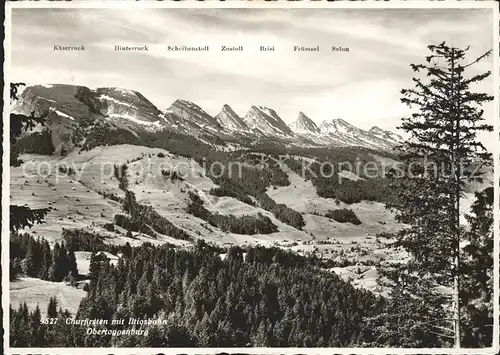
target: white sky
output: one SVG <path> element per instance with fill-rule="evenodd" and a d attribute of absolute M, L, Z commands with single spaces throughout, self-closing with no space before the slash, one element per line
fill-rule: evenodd
<path fill-rule="evenodd" d="M 296 119 L 301 110 L 317 123 L 334 118 L 342 118 L 361 128 L 367 129 L 374 125 L 394 130 L 401 117 L 409 112 L 400 102 L 400 89 L 412 87 L 410 63 L 421 63 L 428 52 L 426 46 L 444 41 L 457 46 L 471 45 L 471 57 L 492 48 L 492 11 L 465 9 L 461 10 L 351 9 L 320 10 L 306 9 L 251 9 L 198 10 L 178 9 L 13 9 L 12 64 L 13 80 L 34 83 L 64 83 L 92 87 L 121 87 L 139 91 L 163 111 L 177 98 L 193 101 L 213 115 L 219 112 L 223 104 L 229 104 L 242 117 L 251 105 L 263 105 L 273 108 L 288 124 Z M 168 44 L 185 45 L 210 45 L 212 51 L 199 53 L 166 52 L 163 47 Z M 149 45 L 150 53 L 134 53 L 114 52 L 114 45 Z M 86 52 L 53 52 L 54 44 L 67 45 L 86 45 Z M 300 53 L 291 51 L 294 45 L 321 46 L 320 53 Z M 219 52 L 220 45 L 244 45 L 244 53 Z M 480 71 L 492 69 L 491 57 L 474 69 Z M 262 53 L 257 50 L 259 45 L 274 45 L 277 51 Z M 349 53 L 328 51 L 332 45 L 350 47 Z M 492 84 L 489 80 L 480 89 L 491 93 Z M 487 107 L 486 113 L 491 116 L 492 108 Z"/>

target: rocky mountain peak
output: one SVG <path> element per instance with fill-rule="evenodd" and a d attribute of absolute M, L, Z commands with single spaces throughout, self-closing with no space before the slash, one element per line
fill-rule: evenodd
<path fill-rule="evenodd" d="M 220 125 L 225 129 L 232 130 L 248 130 L 248 127 L 241 117 L 240 118 L 228 104 L 224 104 L 221 111 L 215 118 Z"/>
<path fill-rule="evenodd" d="M 100 113 L 107 117 L 116 120 L 114 121 L 124 120 L 128 120 L 138 124 L 142 124 L 146 126 L 153 126 L 160 127 L 161 123 L 159 119 L 160 110 L 144 96 L 138 92 L 130 90 L 118 88 L 99 88 L 94 91 L 95 98 L 99 101 Z"/>
<path fill-rule="evenodd" d="M 301 111 L 300 110 L 297 120 L 292 123 L 291 126 L 292 130 L 297 133 L 320 133 L 320 131 L 316 123 Z"/>
<path fill-rule="evenodd" d="M 243 120 L 250 129 L 254 130 L 263 134 L 293 135 L 292 130 L 286 124 L 278 115 L 275 110 L 268 108 L 264 106 L 252 105 L 249 111 L 243 119 Z"/>
<path fill-rule="evenodd" d="M 185 120 L 189 121 L 198 125 L 201 127 L 209 127 L 218 129 L 222 128 L 215 118 L 214 118 L 207 113 L 199 106 L 192 102 L 185 100 L 181 99 L 177 99 L 167 110 L 168 113 L 172 113 L 176 115 Z"/>

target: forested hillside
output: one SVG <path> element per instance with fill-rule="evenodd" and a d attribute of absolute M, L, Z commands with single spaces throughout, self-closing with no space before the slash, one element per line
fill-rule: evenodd
<path fill-rule="evenodd" d="M 98 347 L 102 346 L 145 347 L 179 346 L 224 347 L 266 346 L 327 347 L 368 346 L 377 334 L 365 325 L 367 319 L 385 312 L 385 301 L 368 291 L 357 289 L 334 274 L 317 268 L 317 261 L 275 248 L 271 249 L 259 247 L 244 250 L 237 247 L 230 248 L 221 258 L 220 250 L 200 241 L 193 250 L 178 249 L 167 246 L 155 247 L 149 244 L 129 249 L 115 266 L 106 259 L 94 255 L 91 261 L 87 296 L 82 300 L 76 319 L 124 319 L 127 325 L 129 318 L 160 320 L 162 324 L 136 326 L 148 333 L 144 336 L 94 336 L 85 334 L 87 327 L 64 324 L 63 319 L 71 316 L 61 311 L 54 313 L 61 319 L 56 326 L 41 325 L 45 310 L 28 311 L 23 306 L 11 310 L 11 335 L 16 342 L 13 346 L 73 346 Z M 133 326 L 95 326 L 94 329 L 127 329 Z M 54 310 L 48 310 L 47 316 L 52 318 Z M 31 338 L 26 332 L 37 335 Z"/>

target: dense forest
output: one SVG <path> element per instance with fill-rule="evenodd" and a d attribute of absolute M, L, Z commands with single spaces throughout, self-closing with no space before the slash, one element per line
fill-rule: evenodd
<path fill-rule="evenodd" d="M 112 127 L 107 123 L 97 123 L 90 118 L 82 118 L 73 133 L 72 140 L 77 149 L 89 150 L 98 146 L 129 144 L 167 149 L 174 154 L 194 159 L 203 166 L 210 168 L 214 162 L 221 163 L 226 167 L 236 162 L 245 163 L 234 167 L 239 171 L 226 169 L 221 175 L 215 166 L 214 174 L 207 174 L 219 187 L 212 189 L 211 193 L 217 196 L 226 196 L 235 198 L 247 204 L 255 205 L 255 199 L 260 207 L 274 214 L 277 219 L 300 230 L 304 225 L 301 214 L 284 205 L 279 205 L 265 193 L 269 187 L 290 185 L 288 176 L 281 168 L 280 161 L 302 176 L 305 172 L 305 178 L 311 180 L 319 196 L 338 200 L 349 204 L 360 202 L 364 200 L 386 202 L 392 198 L 386 182 L 382 176 L 355 181 L 340 178 L 337 170 L 330 174 L 329 166 L 338 167 L 349 165 L 353 167 L 357 164 L 376 163 L 375 155 L 393 158 L 390 153 L 376 152 L 362 147 L 332 148 L 283 148 L 275 144 L 253 147 L 251 152 L 244 150 L 232 152 L 223 152 L 191 136 L 167 130 L 158 132 L 141 132 L 134 134 L 127 130 Z M 44 129 L 42 133 L 29 135 L 30 139 L 21 139 L 17 151 L 41 154 L 52 154 L 54 151 L 48 131 Z M 165 171 L 164 175 L 171 179 L 183 179 L 175 172 Z M 316 159 L 315 163 L 307 165 L 299 155 Z M 42 137 L 44 141 L 36 144 L 37 150 L 30 149 L 34 140 L 38 142 Z M 280 155 L 287 155 L 287 160 L 281 160 Z M 323 162 L 328 162 L 325 170 L 321 166 Z M 319 174 L 322 168 L 325 174 Z"/>
<path fill-rule="evenodd" d="M 76 280 L 78 273 L 75 255 L 73 249 L 67 249 L 64 244 L 55 243 L 53 248 L 51 249 L 48 242 L 44 239 L 40 238 L 36 239 L 26 233 L 20 234 L 12 233 L 10 239 L 10 277 L 11 281 L 17 278 L 20 273 L 32 277 L 58 282 L 65 280 L 72 282 Z"/>
<path fill-rule="evenodd" d="M 62 234 L 65 246 L 67 250 L 80 251 L 93 252 L 106 251 L 115 254 L 121 253 L 126 255 L 130 255 L 130 245 L 127 241 L 124 245 L 117 245 L 103 242 L 109 237 L 82 229 L 63 229 Z"/>
<path fill-rule="evenodd" d="M 95 124 L 95 121 L 89 118 L 85 118 L 80 121 L 73 134 L 72 139 L 74 145 L 81 148 L 83 150 L 90 150 L 99 146 L 105 146 L 125 144 L 142 145 L 142 140 L 130 131 L 122 128 L 113 127 L 108 123 Z"/>
<path fill-rule="evenodd" d="M 111 346 L 199 346 L 203 347 L 218 346 L 334 346 L 368 346 L 376 334 L 365 326 L 364 320 L 385 310 L 385 301 L 364 290 L 357 289 L 334 274 L 317 268 L 307 258 L 275 248 L 269 249 L 258 247 L 245 250 L 235 247 L 228 249 L 225 259 L 219 256 L 220 250 L 201 241 L 191 250 L 176 249 L 169 246 L 156 247 L 146 243 L 140 247 L 130 249 L 130 253 L 121 257 L 115 266 L 105 258 L 92 257 L 91 262 L 87 297 L 83 298 L 76 319 L 140 319 L 151 318 L 162 320 L 162 324 L 142 325 L 142 329 L 147 329 L 147 335 L 121 337 L 86 335 L 86 327 L 61 323 L 56 326 L 42 324 L 39 309 L 29 313 L 24 305 L 11 310 L 11 335 L 15 341 L 15 346 L 83 346 L 88 347 Z M 70 315 L 56 308 L 52 300 L 46 314 L 67 319 Z M 125 326 L 107 325 L 111 329 L 123 329 Z"/>
<path fill-rule="evenodd" d="M 43 129 L 42 131 L 33 133 L 20 137 L 13 146 L 13 150 L 19 154 L 23 153 L 27 153 L 45 155 L 50 155 L 54 153 L 55 149 L 52 140 L 51 131 L 48 129 Z"/>
<path fill-rule="evenodd" d="M 101 243 L 104 237 L 78 230 L 64 230 L 64 243 L 51 250 L 44 239 L 31 237 L 27 234 L 11 234 L 11 266 L 20 265 L 20 273 L 54 281 L 63 280 L 77 287 L 74 276 L 77 271 L 74 261 L 74 251 L 92 251 L 87 297 L 82 299 L 76 319 L 155 319 L 161 323 L 131 327 L 118 325 L 98 326 L 92 328 L 116 330 L 133 329 L 147 331 L 144 335 L 136 336 L 86 335 L 87 326 L 65 324 L 64 320 L 74 316 L 61 309 L 57 310 L 57 299 L 52 299 L 45 314 L 39 309 L 29 312 L 25 303 L 10 309 L 11 337 L 14 346 L 83 346 L 87 347 L 106 346 L 204 346 L 271 346 L 368 347 L 372 346 L 415 347 L 448 346 L 442 337 L 427 329 L 427 322 L 419 321 L 436 315 L 426 313 L 419 300 L 404 294 L 386 299 L 342 281 L 336 274 L 325 270 L 324 262 L 314 256 L 306 257 L 278 248 L 251 247 L 222 249 L 199 240 L 192 249 L 178 248 L 167 244 L 156 246 L 146 243 L 139 247 L 109 245 Z M 469 346 L 479 346 L 488 340 L 488 333 L 480 325 L 490 312 L 488 306 L 471 311 L 466 335 Z M 112 263 L 97 250 L 105 250 L 120 256 L 116 265 Z M 488 217 L 477 203 L 475 209 L 480 219 L 474 219 L 474 225 Z M 469 289 L 468 298 L 484 297 L 474 285 Z M 485 274 L 467 283 L 488 282 L 487 269 L 482 269 Z M 56 325 L 42 323 L 47 318 L 60 318 Z M 485 253 L 476 242 L 470 245 L 475 252 Z M 33 258 L 34 251 L 43 257 Z"/>

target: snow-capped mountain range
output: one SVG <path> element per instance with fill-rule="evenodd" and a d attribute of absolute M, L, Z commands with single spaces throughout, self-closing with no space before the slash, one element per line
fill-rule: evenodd
<path fill-rule="evenodd" d="M 299 112 L 297 119 L 288 126 L 274 109 L 257 105 L 251 106 L 245 116 L 241 117 L 227 104 L 223 105 L 219 114 L 213 117 L 196 104 L 187 100 L 179 99 L 174 102 L 163 112 L 137 91 L 114 88 L 99 88 L 94 90 L 81 86 L 56 84 L 28 86 L 23 90 L 14 108 L 15 112 L 29 114 L 34 111 L 38 116 L 49 111 L 49 119 L 68 120 L 68 124 L 78 124 L 81 119 L 88 118 L 105 121 L 118 127 L 128 129 L 135 133 L 142 131 L 150 131 L 169 130 L 196 136 L 200 134 L 218 136 L 223 138 L 228 136 L 266 138 L 289 145 L 304 146 L 359 146 L 384 150 L 392 149 L 402 138 L 394 133 L 375 126 L 367 130 L 361 129 L 339 118 L 325 121 L 318 125 L 303 112 Z"/>

